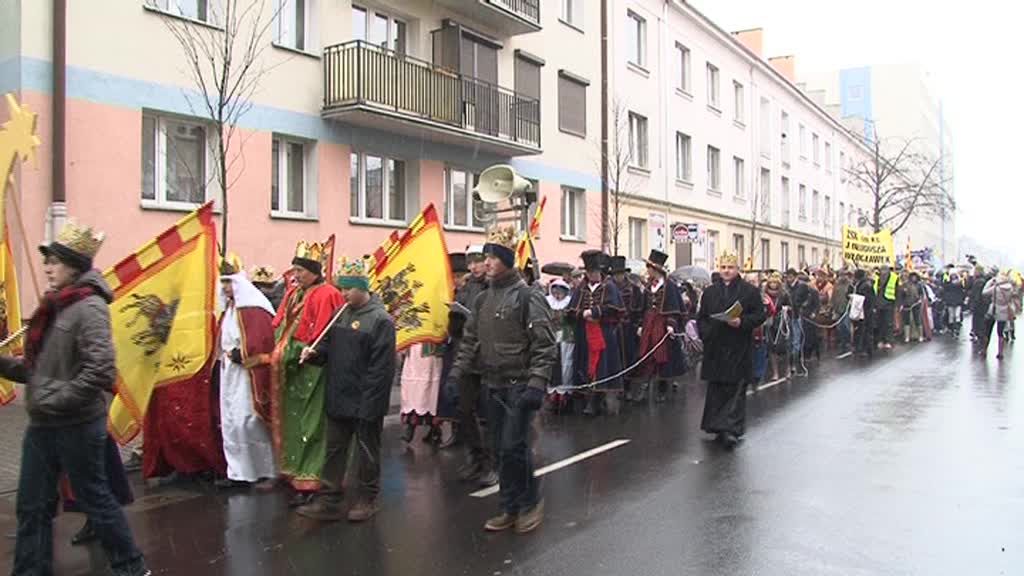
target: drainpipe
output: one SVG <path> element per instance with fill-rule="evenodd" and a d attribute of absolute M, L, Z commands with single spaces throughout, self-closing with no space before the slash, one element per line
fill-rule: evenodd
<path fill-rule="evenodd" d="M 615 0 L 601 0 L 601 181 L 601 245 L 603 250 L 607 251 L 610 245 L 608 168 L 609 154 L 609 89 L 608 68 L 609 52 L 608 39 L 608 3 Z"/>
<path fill-rule="evenodd" d="M 45 233 L 47 241 L 52 240 L 66 219 L 67 214 L 66 203 L 66 49 L 67 0 L 52 0 L 53 22 L 52 45 L 52 129 L 51 138 L 52 144 L 51 201 L 46 214 L 47 225 Z"/>

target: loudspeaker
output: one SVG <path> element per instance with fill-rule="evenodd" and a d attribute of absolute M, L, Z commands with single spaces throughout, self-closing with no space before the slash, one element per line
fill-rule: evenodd
<path fill-rule="evenodd" d="M 532 183 L 518 175 L 510 165 L 496 165 L 486 169 L 480 176 L 474 191 L 482 201 L 490 203 L 499 203 L 512 197 L 526 194 L 532 190 Z"/>

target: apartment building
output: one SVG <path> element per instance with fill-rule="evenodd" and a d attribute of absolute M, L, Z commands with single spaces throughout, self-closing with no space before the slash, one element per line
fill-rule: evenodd
<path fill-rule="evenodd" d="M 762 30 L 753 30 L 732 34 L 724 31 L 684 1 L 610 0 L 612 113 L 618 110 L 628 123 L 618 139 L 630 161 L 628 175 L 620 188 L 626 201 L 622 243 L 631 258 L 643 257 L 651 247 L 668 252 L 676 266 L 691 264 L 713 266 L 717 256 L 727 249 L 738 253 L 756 269 L 781 268 L 841 262 L 839 238 L 842 224 L 855 223 L 857 210 L 867 208 L 867 198 L 849 185 L 840 167 L 867 152 L 861 141 L 795 85 L 793 57 L 765 59 L 761 54 Z"/>
<path fill-rule="evenodd" d="M 450 251 L 483 241 L 482 216 L 471 192 L 480 170 L 495 163 L 512 163 L 548 199 L 538 249 L 545 260 L 575 260 L 585 244 L 600 244 L 600 63 L 599 10 L 588 2 L 543 0 L 274 0 L 251 5 L 264 7 L 270 27 L 260 39 L 262 76 L 250 110 L 240 119 L 231 154 L 228 246 L 248 263 L 286 267 L 298 239 L 317 240 L 337 233 L 339 254 L 358 255 L 372 251 L 393 229 L 401 229 L 430 202 L 443 214 Z M 167 19 L 216 34 L 223 34 L 222 0 L 120 0 L 116 2 L 42 1 L 0 2 L 0 92 L 12 92 L 40 115 L 39 132 L 43 142 L 36 162 L 18 168 L 18 190 L 30 245 L 47 239 L 63 218 L 72 216 L 106 231 L 108 239 L 98 264 L 108 266 L 200 203 L 218 197 L 213 180 L 213 129 L 203 113 L 182 49 L 166 25 Z"/>

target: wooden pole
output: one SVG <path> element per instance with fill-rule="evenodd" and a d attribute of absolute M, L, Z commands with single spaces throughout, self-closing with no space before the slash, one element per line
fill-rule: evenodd
<path fill-rule="evenodd" d="M 345 311 L 350 304 L 345 303 L 338 311 L 316 339 L 307 347 L 311 348 L 316 348 L 330 329 Z"/>
<path fill-rule="evenodd" d="M 12 200 L 19 228 L 22 238 L 22 243 L 33 286 L 39 302 L 42 298 L 42 293 L 39 286 L 38 279 L 34 263 L 34 256 L 29 248 L 29 243 L 18 200 L 12 185 L 8 195 Z M 7 233 L 6 241 L 10 242 L 10 235 Z M 13 184 L 13 179 L 8 184 Z"/>

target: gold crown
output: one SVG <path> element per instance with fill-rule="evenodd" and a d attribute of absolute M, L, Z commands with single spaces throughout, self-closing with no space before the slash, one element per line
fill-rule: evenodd
<path fill-rule="evenodd" d="M 221 259 L 220 270 L 220 274 L 223 276 L 229 276 L 234 275 L 241 271 L 243 268 L 241 259 L 234 253 L 230 253 Z"/>
<path fill-rule="evenodd" d="M 337 260 L 336 275 L 338 277 L 348 276 L 351 277 L 367 277 L 369 269 L 368 263 L 366 258 L 358 258 L 350 260 L 343 256 Z"/>
<path fill-rule="evenodd" d="M 269 266 L 255 266 L 250 270 L 251 281 L 255 283 L 271 284 L 276 281 L 276 274 L 273 268 Z"/>
<path fill-rule="evenodd" d="M 738 266 L 739 260 L 738 255 L 733 252 L 723 252 L 719 257 L 719 266 Z"/>
<path fill-rule="evenodd" d="M 318 262 L 324 265 L 328 263 L 324 260 L 327 256 L 325 245 L 317 242 L 308 243 L 304 241 L 300 241 L 297 246 L 296 250 L 295 257 L 307 260 Z"/>
<path fill-rule="evenodd" d="M 65 224 L 58 236 L 55 242 L 73 251 L 89 258 L 94 258 L 100 249 L 105 239 L 105 234 L 101 232 L 97 232 L 88 226 L 79 225 L 76 221 L 69 219 Z"/>
<path fill-rule="evenodd" d="M 518 234 L 513 226 L 509 226 L 496 228 L 489 233 L 487 242 L 493 244 L 497 244 L 513 250 L 516 248 Z"/>

